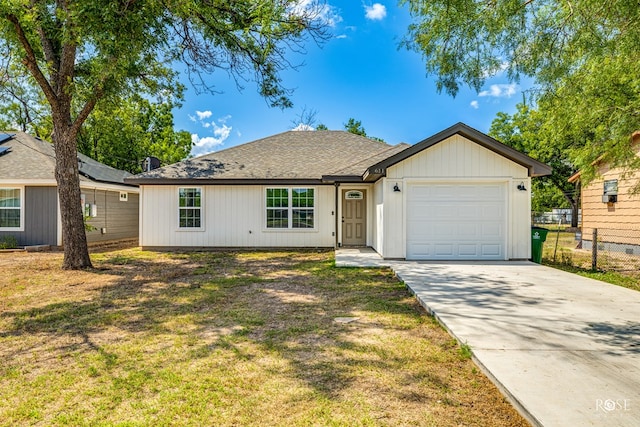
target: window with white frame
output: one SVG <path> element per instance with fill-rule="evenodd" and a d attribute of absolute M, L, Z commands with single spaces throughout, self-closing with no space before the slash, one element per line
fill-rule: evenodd
<path fill-rule="evenodd" d="M 12 230 L 22 229 L 23 210 L 22 201 L 22 190 L 19 188 L 0 188 L 0 229 Z"/>
<path fill-rule="evenodd" d="M 313 229 L 315 226 L 315 192 L 313 188 L 266 188 L 266 227 L 270 229 Z"/>
<path fill-rule="evenodd" d="M 187 229 L 200 228 L 202 227 L 202 189 L 197 187 L 191 188 L 179 188 L 179 228 L 183 228 Z"/>

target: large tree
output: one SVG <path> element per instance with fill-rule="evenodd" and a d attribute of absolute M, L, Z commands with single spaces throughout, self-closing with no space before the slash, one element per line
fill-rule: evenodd
<path fill-rule="evenodd" d="M 171 94 L 167 93 L 155 100 L 136 93 L 126 98 L 120 97 L 111 101 L 99 103 L 89 116 L 78 134 L 78 151 L 112 167 L 135 173 L 142 172 L 142 161 L 149 156 L 157 157 L 163 165 L 184 160 L 189 154 L 193 144 L 190 132 L 174 130 L 173 108 L 180 105 L 181 86 L 177 85 Z M 52 127 L 50 110 L 48 104 L 30 83 L 28 79 L 13 78 L 0 87 L 0 130 L 20 130 L 46 139 L 51 133 Z"/>
<path fill-rule="evenodd" d="M 52 139 L 56 154 L 56 178 L 60 203 L 64 249 L 63 269 L 77 269 L 91 266 L 84 229 L 80 197 L 77 155 L 77 137 L 88 117 L 100 101 L 141 90 L 157 94 L 169 88 L 172 75 L 165 65 L 182 60 L 193 80 L 205 89 L 212 89 L 202 76 L 219 68 L 227 69 L 234 75 L 243 77 L 250 73 L 258 84 L 260 93 L 275 106 L 288 107 L 292 103 L 278 73 L 290 64 L 285 55 L 292 49 L 297 49 L 308 35 L 321 38 L 324 23 L 319 19 L 320 6 L 291 0 L 238 0 L 233 2 L 213 0 L 0 0 L 0 49 L 4 62 L 16 67 L 23 67 L 33 79 L 49 105 L 52 119 Z"/>
<path fill-rule="evenodd" d="M 537 89 L 532 94 L 533 102 L 557 132 L 555 143 L 564 143 L 573 163 L 584 171 L 583 180 L 594 176 L 593 162 L 600 157 L 620 165 L 632 166 L 633 157 L 629 148 L 630 134 L 639 128 L 640 114 L 640 67 L 636 66 L 640 45 L 640 8 L 635 0 L 582 0 L 560 1 L 538 0 L 504 0 L 488 1 L 466 0 L 401 0 L 409 6 L 413 20 L 403 44 L 423 54 L 428 73 L 437 75 L 437 88 L 455 96 L 462 84 L 479 90 L 488 78 L 502 72 L 515 82 L 522 76 L 533 77 Z"/>
<path fill-rule="evenodd" d="M 504 113 L 499 113 L 492 123 L 489 134 L 500 141 L 542 162 L 552 166 L 553 170 L 551 175 L 532 180 L 532 207 L 534 212 L 547 212 L 554 208 L 561 208 L 568 207 L 572 209 L 572 226 L 577 228 L 580 193 L 579 184 L 570 183 L 568 179 L 576 170 L 569 158 L 566 140 L 556 140 L 556 132 L 551 132 L 545 117 L 541 112 L 533 110 L 524 104 L 518 104 L 517 112 L 512 115 Z"/>
<path fill-rule="evenodd" d="M 185 130 L 178 131 L 174 129 L 174 120 L 172 110 L 176 104 L 169 98 L 158 102 L 151 102 L 148 98 L 134 95 L 115 103 L 105 102 L 98 106 L 88 118 L 78 135 L 79 151 L 107 165 L 134 173 L 142 172 L 142 162 L 147 156 L 157 157 L 163 165 L 174 163 L 185 159 L 190 153 L 193 144 L 191 134 Z"/>

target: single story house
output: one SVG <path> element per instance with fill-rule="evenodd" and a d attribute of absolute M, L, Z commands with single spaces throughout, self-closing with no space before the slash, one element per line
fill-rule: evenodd
<path fill-rule="evenodd" d="M 393 146 L 343 131 L 290 131 L 126 178 L 125 182 L 140 185 L 140 243 L 143 248 L 250 248 L 370 246 L 385 258 L 399 259 L 494 260 L 525 259 L 530 258 L 530 178 L 551 173 L 551 168 L 464 124 L 459 123 L 412 146 L 401 144 Z"/>
<path fill-rule="evenodd" d="M 16 238 L 19 246 L 45 245 L 56 246 L 63 246 L 59 204 L 55 176 L 55 152 L 52 144 L 23 132 L 0 132 L 0 238 L 11 235 Z M 115 169 L 98 162 L 82 154 L 78 153 L 82 199 L 88 224 L 93 228 L 86 233 L 89 244 L 128 239 L 137 239 L 139 226 L 139 190 L 135 185 L 123 183 L 125 178 L 131 175 L 127 172 Z"/>
<path fill-rule="evenodd" d="M 634 188 L 640 184 L 640 174 L 611 166 L 604 162 L 598 161 L 596 165 L 598 178 L 585 185 L 581 185 L 581 193 L 582 245 L 583 249 L 591 249 L 594 228 L 598 230 L 598 240 L 604 249 L 625 252 L 632 254 L 640 254 L 640 194 L 634 194 Z M 631 142 L 637 156 L 640 156 L 640 131 L 633 133 Z M 580 181 L 581 172 L 577 172 L 569 178 L 570 183 Z"/>

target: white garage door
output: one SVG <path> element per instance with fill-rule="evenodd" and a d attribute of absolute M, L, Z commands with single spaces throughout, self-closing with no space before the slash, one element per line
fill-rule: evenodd
<path fill-rule="evenodd" d="M 407 205 L 407 259 L 421 260 L 505 260 L 506 204 L 505 185 L 500 183 L 485 183 L 481 184 L 414 184 L 408 186 Z"/>

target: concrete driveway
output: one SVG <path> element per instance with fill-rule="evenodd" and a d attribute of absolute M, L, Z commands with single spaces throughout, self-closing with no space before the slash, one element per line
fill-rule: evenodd
<path fill-rule="evenodd" d="M 528 262 L 423 262 L 385 261 L 361 249 L 361 256 L 341 249 L 336 254 L 336 265 L 389 265 L 406 284 L 426 309 L 434 315 L 461 342 L 471 346 L 476 362 L 534 425 L 551 426 L 640 426 L 640 293 Z"/>

